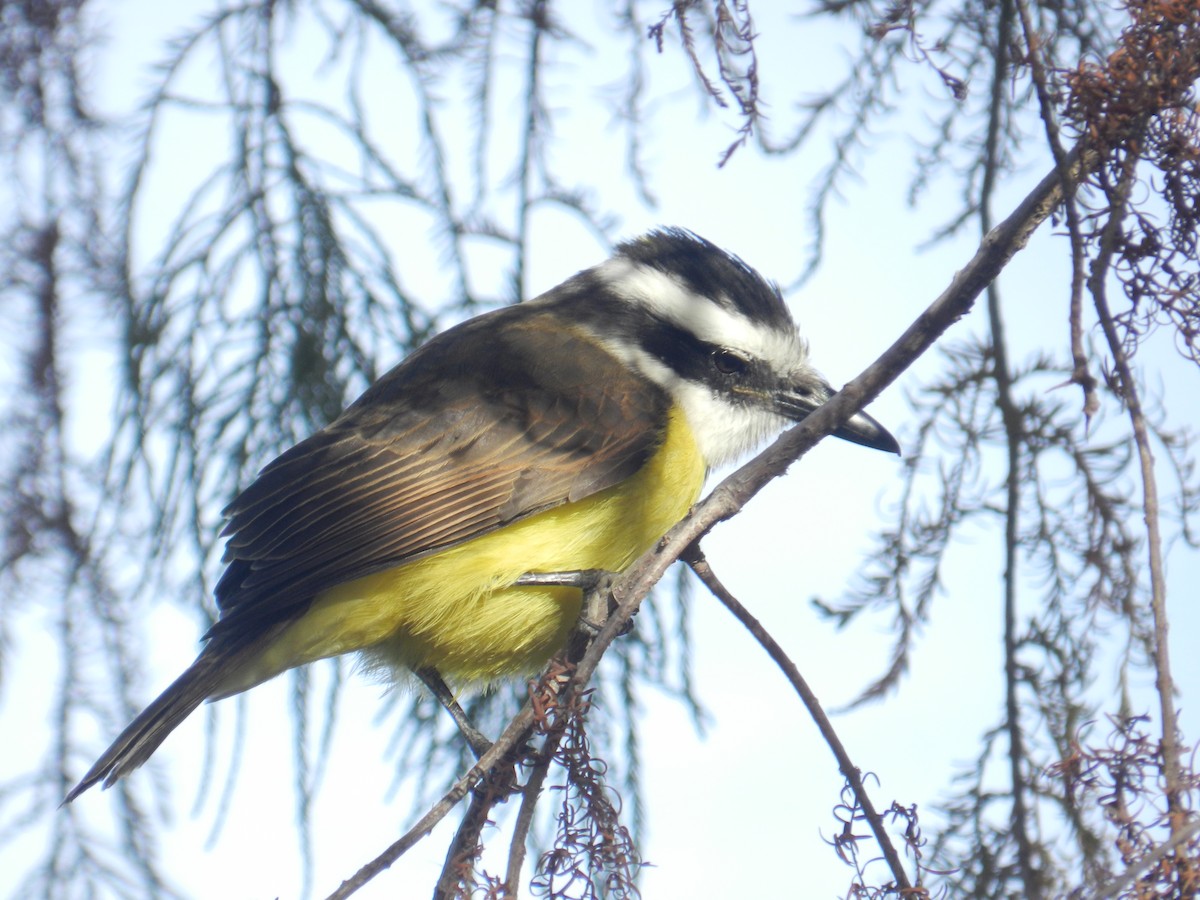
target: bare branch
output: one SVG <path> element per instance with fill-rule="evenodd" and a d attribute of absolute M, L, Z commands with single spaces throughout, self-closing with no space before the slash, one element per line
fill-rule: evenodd
<path fill-rule="evenodd" d="M 890 869 L 896 885 L 905 897 L 928 896 L 924 890 L 913 886 L 888 835 L 881 816 L 876 810 L 863 783 L 861 772 L 854 764 L 816 696 L 792 660 L 756 618 L 725 587 L 716 576 L 697 545 L 685 551 L 684 559 L 698 577 L 755 638 L 783 673 L 798 695 L 836 758 L 839 768 L 853 792 L 856 803 L 861 809 Z"/>

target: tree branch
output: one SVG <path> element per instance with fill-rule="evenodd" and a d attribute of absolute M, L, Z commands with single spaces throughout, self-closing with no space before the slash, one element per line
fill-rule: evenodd
<path fill-rule="evenodd" d="M 1124 161 L 1118 183 L 1109 191 L 1110 217 L 1101 235 L 1100 253 L 1094 262 L 1088 285 L 1116 370 L 1119 390 L 1129 416 L 1139 460 L 1143 494 L 1143 516 L 1146 528 L 1148 565 L 1151 585 L 1151 611 L 1153 622 L 1153 661 L 1161 720 L 1161 747 L 1162 769 L 1172 838 L 1176 838 L 1187 827 L 1189 815 L 1185 804 L 1179 741 L 1169 649 L 1169 622 L 1166 609 L 1166 584 L 1163 564 L 1158 492 L 1148 428 L 1136 382 L 1107 300 L 1106 283 L 1132 186 L 1136 183 L 1135 171 L 1138 155 L 1131 153 Z M 1185 872 L 1195 864 L 1180 856 L 1180 867 Z M 1194 888 L 1186 896 L 1195 896 Z"/>
<path fill-rule="evenodd" d="M 526 702 L 493 745 L 412 828 L 375 858 L 361 868 L 328 896 L 327 900 L 344 900 L 392 865 L 420 840 L 429 834 L 433 829 L 489 772 L 493 770 L 524 737 L 535 721 L 532 702 Z"/>
<path fill-rule="evenodd" d="M 906 897 L 919 896 L 907 876 L 903 864 L 865 787 L 859 768 L 855 766 L 817 698 L 795 664 L 759 621 L 726 588 L 714 573 L 698 545 L 693 545 L 685 554 L 685 561 L 698 577 L 755 638 L 781 670 L 799 696 L 837 760 L 839 769 L 847 780 L 892 873 L 897 887 L 901 889 Z"/>

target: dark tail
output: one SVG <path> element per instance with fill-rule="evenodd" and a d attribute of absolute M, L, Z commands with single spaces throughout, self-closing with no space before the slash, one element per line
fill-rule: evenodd
<path fill-rule="evenodd" d="M 211 643 L 187 670 L 130 723 L 66 797 L 63 804 L 69 803 L 89 788 L 102 781 L 105 789 L 145 762 L 173 730 L 208 697 L 220 692 L 221 682 L 228 678 L 231 661 L 228 654 L 213 650 Z"/>

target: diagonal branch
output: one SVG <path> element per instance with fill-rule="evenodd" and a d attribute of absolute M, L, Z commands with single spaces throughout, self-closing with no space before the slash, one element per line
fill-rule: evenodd
<path fill-rule="evenodd" d="M 875 808 L 863 782 L 861 771 L 853 762 L 815 694 L 795 664 L 760 622 L 727 589 L 715 574 L 698 546 L 694 545 L 686 552 L 685 559 L 690 568 L 762 646 L 781 670 L 799 696 L 837 760 L 839 768 L 851 789 L 895 879 L 895 885 L 903 891 L 905 896 L 922 896 L 910 881 L 900 858 L 884 826 L 883 818 Z"/>
<path fill-rule="evenodd" d="M 463 775 L 424 816 L 403 835 L 375 858 L 363 866 L 328 896 L 326 900 L 345 900 L 394 863 L 424 837 L 496 767 L 503 764 L 506 757 L 532 727 L 535 718 L 532 703 L 526 702 L 493 745 L 468 772 Z"/>
<path fill-rule="evenodd" d="M 567 690 L 583 690 L 604 652 L 628 622 L 649 590 L 683 552 L 721 521 L 731 518 L 767 483 L 785 473 L 789 466 L 883 391 L 894 380 L 937 341 L 949 327 L 969 312 L 978 296 L 1025 244 L 1034 231 L 1062 203 L 1062 180 L 1058 169 L 1044 177 L 1011 215 L 985 235 L 972 259 L 956 274 L 947 288 L 871 366 L 803 421 L 790 429 L 754 458 L 727 477 L 653 548 L 613 581 L 612 590 L 618 605 L 581 661 Z M 1077 184 L 1084 165 L 1093 166 L 1096 158 L 1076 149 L 1068 157 Z"/>

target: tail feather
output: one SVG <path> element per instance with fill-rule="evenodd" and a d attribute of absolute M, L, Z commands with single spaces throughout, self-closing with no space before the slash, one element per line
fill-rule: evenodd
<path fill-rule="evenodd" d="M 194 663 L 128 725 L 79 782 L 66 796 L 63 804 L 69 803 L 91 787 L 102 781 L 106 789 L 122 777 L 145 763 L 168 735 L 207 698 L 220 691 L 221 682 L 229 675 L 231 661 L 228 653 L 214 652 L 211 643 Z"/>

